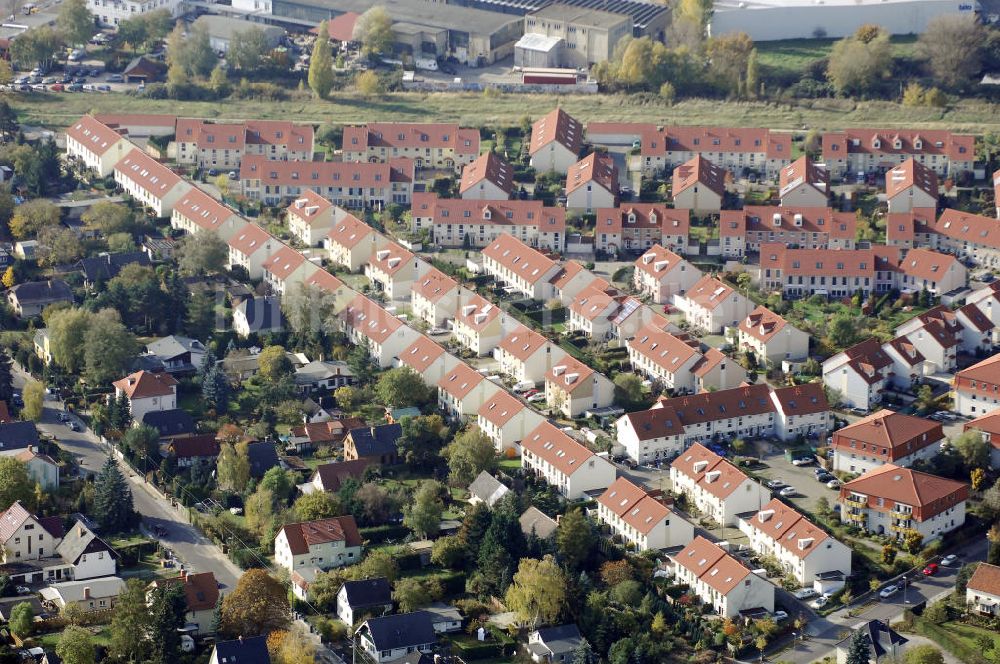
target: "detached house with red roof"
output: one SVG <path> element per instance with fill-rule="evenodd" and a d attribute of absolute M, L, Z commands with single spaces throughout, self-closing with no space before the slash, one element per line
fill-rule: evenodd
<path fill-rule="evenodd" d="M 1000 407 L 1000 355 L 994 355 L 972 366 L 956 372 L 953 384 L 954 410 L 965 416 L 977 417 L 990 412 Z"/>
<path fill-rule="evenodd" d="M 480 430 L 491 439 L 498 453 L 516 455 L 521 453 L 520 443 L 529 432 L 537 428 L 546 419 L 542 415 L 508 392 L 502 389 L 495 392 L 480 408 L 477 415 L 477 423 Z"/>
<path fill-rule="evenodd" d="M 451 170 L 458 174 L 464 165 L 472 163 L 480 154 L 480 135 L 478 129 L 463 128 L 456 124 L 438 123 L 383 123 L 373 122 L 365 125 L 345 127 L 343 133 L 343 157 L 345 161 L 362 162 L 380 162 L 385 163 L 394 158 L 408 158 L 413 160 L 417 168 L 430 168 Z"/>
<path fill-rule="evenodd" d="M 520 325 L 505 335 L 492 354 L 499 364 L 499 372 L 510 377 L 517 383 L 532 383 L 537 384 L 543 381 L 547 372 L 565 356 L 565 352 L 541 334 L 523 325 Z"/>
<path fill-rule="evenodd" d="M 770 490 L 748 476 L 724 459 L 699 443 L 695 443 L 670 464 L 670 478 L 675 492 L 683 492 L 701 512 L 721 525 L 735 525 L 737 514 L 759 510 L 771 499 Z"/>
<path fill-rule="evenodd" d="M 917 208 L 934 208 L 937 204 L 939 191 L 937 175 L 932 169 L 924 166 L 911 158 L 903 163 L 887 171 L 885 175 L 885 188 L 889 213 L 905 213 Z"/>
<path fill-rule="evenodd" d="M 738 330 L 737 347 L 743 352 L 753 353 L 761 364 L 771 363 L 780 367 L 782 362 L 789 361 L 805 360 L 809 353 L 809 335 L 789 323 L 782 317 L 760 304 L 740 322 Z"/>
<path fill-rule="evenodd" d="M 624 252 L 628 253 L 645 251 L 656 245 L 661 245 L 675 252 L 683 254 L 687 251 L 690 226 L 690 210 L 669 208 L 662 204 L 654 203 L 628 203 L 615 208 L 604 208 L 596 210 L 595 230 L 594 235 L 595 249 L 614 255 Z"/>
<path fill-rule="evenodd" d="M 501 389 L 499 385 L 487 379 L 481 374 L 464 362 L 460 362 L 438 382 L 438 405 L 448 418 L 454 421 L 463 421 L 469 418 L 478 417 L 479 409 Z"/>
<path fill-rule="evenodd" d="M 780 203 L 782 207 L 826 207 L 828 203 L 830 175 L 825 166 L 814 162 L 807 156 L 803 156 L 781 169 L 779 176 L 779 189 Z"/>
<path fill-rule="evenodd" d="M 492 353 L 503 337 L 506 329 L 509 325 L 507 315 L 496 305 L 477 294 L 472 296 L 459 306 L 454 313 L 453 335 L 455 341 L 471 351 L 478 357 L 483 357 Z"/>
<path fill-rule="evenodd" d="M 675 295 L 683 294 L 700 280 L 704 276 L 701 271 L 669 249 L 657 244 L 650 248 L 634 262 L 633 286 L 642 295 L 651 298 L 653 303 L 660 304 L 672 302 Z"/>
<path fill-rule="evenodd" d="M 191 235 L 203 232 L 216 233 L 220 238 L 227 242 L 249 224 L 238 213 L 197 188 L 190 188 L 175 204 L 171 214 L 171 228 L 179 229 Z"/>
<path fill-rule="evenodd" d="M 952 372 L 957 366 L 957 355 L 962 345 L 964 327 L 958 319 L 957 314 L 943 305 L 939 305 L 898 326 L 895 331 L 897 338 L 905 337 L 924 358 L 928 372 Z"/>
<path fill-rule="evenodd" d="M 682 294 L 675 297 L 674 301 L 684 314 L 687 321 L 693 328 L 701 329 L 713 334 L 720 334 L 725 327 L 735 327 L 750 313 L 750 301 L 731 287 L 711 275 L 705 275 Z"/>
<path fill-rule="evenodd" d="M 1000 566 L 994 565 L 984 562 L 980 562 L 967 582 L 966 599 L 966 604 L 971 605 L 972 609 L 982 615 L 995 616 L 1000 615 Z"/>
<path fill-rule="evenodd" d="M 483 248 L 504 234 L 509 234 L 531 247 L 562 252 L 565 246 L 565 207 L 547 207 L 539 200 L 494 200 L 488 201 L 440 198 L 434 193 L 422 192 L 415 194 L 411 209 L 412 231 L 429 229 L 434 243 L 442 246 L 456 248 Z"/>
<path fill-rule="evenodd" d="M 164 218 L 170 216 L 176 203 L 193 187 L 166 166 L 160 163 L 138 148 L 133 148 L 120 159 L 114 169 L 115 182 L 124 192 L 154 213 L 156 217 Z"/>
<path fill-rule="evenodd" d="M 619 190 L 618 171 L 612 157 L 606 153 L 593 152 L 568 168 L 565 188 L 566 192 L 566 209 L 577 210 L 588 214 L 600 208 L 614 207 L 617 203 Z"/>
<path fill-rule="evenodd" d="M 419 375 L 427 386 L 436 387 L 442 378 L 454 369 L 461 362 L 455 356 L 445 351 L 443 347 L 424 335 L 418 335 L 414 341 L 400 352 L 393 362 L 394 366 L 408 367 Z"/>
<path fill-rule="evenodd" d="M 385 293 L 390 301 L 402 299 L 408 299 L 407 295 L 411 290 L 413 283 L 421 276 L 421 272 L 428 270 L 430 265 L 417 257 L 411 252 L 403 247 L 390 241 L 377 250 L 364 267 L 364 271 L 375 291 Z"/>
<path fill-rule="evenodd" d="M 851 473 L 864 473 L 888 463 L 903 467 L 909 467 L 919 460 L 928 461 L 938 454 L 944 435 L 941 423 L 930 420 L 883 409 L 834 432 L 830 444 L 833 449 L 833 470 Z"/>
<path fill-rule="evenodd" d="M 192 573 L 182 570 L 180 576 L 163 579 L 157 579 L 150 583 L 149 588 L 162 588 L 180 585 L 183 590 L 186 602 L 186 611 L 185 616 L 187 624 L 197 626 L 197 635 L 209 635 L 213 633 L 213 628 L 215 613 L 220 596 L 219 585 L 213 572 Z"/>
<path fill-rule="evenodd" d="M 230 269 L 239 266 L 246 270 L 248 277 L 252 280 L 261 280 L 264 276 L 263 266 L 279 249 L 285 246 L 276 238 L 255 223 L 247 223 L 228 239 L 228 265 Z"/>
<path fill-rule="evenodd" d="M 527 245 L 522 241 L 508 234 L 501 234 L 498 238 L 490 243 L 482 252 L 484 272 L 493 276 L 498 283 L 506 285 L 510 292 L 520 293 L 525 297 L 538 300 L 548 300 L 554 293 L 554 288 L 551 282 L 560 269 L 557 262 Z"/>
<path fill-rule="evenodd" d="M 289 246 L 281 245 L 272 256 L 263 262 L 262 267 L 264 281 L 273 293 L 283 295 L 292 288 L 302 283 L 314 273 L 321 270 L 319 266 L 311 261 L 303 254 Z"/>
<path fill-rule="evenodd" d="M 584 129 L 581 123 L 559 108 L 557 108 L 533 123 L 529 146 L 530 164 L 536 171 L 542 173 L 550 171 L 565 175 L 577 161 L 583 142 Z"/>
<path fill-rule="evenodd" d="M 614 385 L 607 377 L 567 354 L 545 374 L 545 394 L 548 405 L 569 418 L 580 417 L 585 411 L 610 406 L 614 398 Z"/>
<path fill-rule="evenodd" d="M 359 562 L 362 554 L 362 542 L 354 516 L 343 516 L 284 525 L 276 536 L 274 546 L 276 564 L 286 570 L 291 576 L 293 591 L 298 598 L 305 599 L 308 595 L 308 588 L 318 572 Z"/>
<path fill-rule="evenodd" d="M 822 158 L 834 178 L 841 178 L 848 173 L 867 173 L 886 170 L 911 159 L 932 170 L 940 177 L 955 177 L 972 170 L 975 154 L 975 137 L 971 135 L 959 135 L 943 130 L 927 130 L 867 129 L 859 128 L 824 133 L 822 140 Z"/>
<path fill-rule="evenodd" d="M 749 539 L 750 548 L 758 554 L 775 558 L 784 571 L 804 586 L 811 586 L 821 574 L 838 572 L 848 577 L 852 571 L 852 550 L 807 519 L 794 509 L 775 497 L 758 512 L 740 518 L 738 527 Z"/>
<path fill-rule="evenodd" d="M 900 540 L 912 529 L 921 534 L 925 545 L 964 524 L 969 488 L 967 484 L 886 463 L 841 486 L 839 499 L 841 520 L 869 532 L 885 535 Z"/>
<path fill-rule="evenodd" d="M 367 224 L 351 214 L 346 214 L 339 219 L 323 240 L 323 246 L 329 253 L 329 257 L 332 263 L 348 268 L 351 272 L 357 272 L 368 263 L 375 252 L 388 244 L 390 240 Z"/>
<path fill-rule="evenodd" d="M 828 207 L 797 207 L 747 206 L 740 210 L 725 210 L 720 213 L 720 241 L 722 255 L 727 258 L 743 257 L 745 253 L 761 250 L 765 243 L 778 243 L 784 245 L 793 245 L 805 249 L 853 249 L 857 245 L 855 240 L 857 220 L 855 214 L 835 211 Z"/>
<path fill-rule="evenodd" d="M 774 586 L 767 580 L 758 576 L 737 559 L 724 551 L 721 547 L 699 535 L 672 558 L 676 581 L 689 585 L 691 592 L 719 615 L 726 618 L 737 618 L 743 613 L 774 612 Z"/>
<path fill-rule="evenodd" d="M 337 209 L 331 202 L 308 188 L 286 208 L 286 218 L 290 233 L 306 245 L 311 247 L 319 246 L 327 235 L 333 228 L 338 217 L 343 216 L 347 213 Z"/>
<path fill-rule="evenodd" d="M 84 115 L 65 130 L 67 157 L 71 160 L 78 160 L 86 167 L 101 177 L 111 176 L 116 164 L 134 147 L 127 138 L 90 115 Z"/>
<path fill-rule="evenodd" d="M 416 331 L 404 324 L 400 319 L 386 311 L 378 304 L 359 293 L 338 315 L 341 327 L 352 343 L 366 347 L 370 355 L 382 369 L 390 367 L 397 356 L 420 336 Z"/>
<path fill-rule="evenodd" d="M 413 313 L 417 318 L 426 322 L 433 327 L 443 327 L 446 320 L 454 315 L 463 297 L 468 298 L 470 294 L 453 279 L 432 266 L 428 271 L 413 282 L 411 289 L 411 308 Z"/>
<path fill-rule="evenodd" d="M 484 153 L 462 168 L 462 174 L 459 186 L 460 198 L 468 200 L 501 200 L 510 199 L 516 188 L 516 184 L 513 178 L 513 169 L 508 162 L 492 150 Z"/>
<path fill-rule="evenodd" d="M 28 512 L 20 501 L 16 501 L 0 515 L 0 563 L 8 565 L 26 561 L 38 561 L 56 555 L 56 550 L 65 535 L 61 517 L 39 517 Z"/>
<path fill-rule="evenodd" d="M 624 477 L 619 477 L 597 500 L 597 517 L 600 522 L 609 526 L 614 534 L 635 551 L 653 551 L 689 543 L 694 537 L 694 526 L 672 509 L 662 496 L 656 497 Z"/>
<path fill-rule="evenodd" d="M 580 500 L 586 493 L 605 489 L 615 481 L 616 471 L 611 462 L 595 453 L 569 436 L 550 422 L 544 421 L 526 435 L 521 444 L 522 449 L 521 466 L 528 472 L 544 480 L 569 501 Z"/>
<path fill-rule="evenodd" d="M 792 162 L 792 134 L 772 132 L 762 128 L 686 127 L 673 126 L 658 128 L 650 126 L 641 130 L 641 144 L 639 154 L 631 157 L 629 171 L 640 171 L 646 176 L 651 176 L 665 171 L 690 160 L 697 155 L 704 157 L 720 168 L 739 175 L 749 170 L 764 174 L 769 179 L 776 178 L 780 170 Z"/>
<path fill-rule="evenodd" d="M 133 420 L 140 423 L 148 412 L 163 411 L 177 409 L 176 395 L 178 382 L 173 376 L 166 372 L 156 373 L 141 370 L 112 383 L 115 389 L 114 398 L 117 399 L 124 395 L 129 399 L 130 412 Z"/>
<path fill-rule="evenodd" d="M 923 248 L 915 248 L 908 251 L 906 255 L 900 262 L 899 273 L 900 273 L 899 288 L 905 292 L 916 292 L 926 290 L 937 297 L 954 290 L 965 287 L 967 280 L 967 269 L 956 257 Z"/>
<path fill-rule="evenodd" d="M 672 199 L 675 208 L 689 210 L 701 215 L 720 211 L 725 193 L 725 181 L 726 171 L 718 167 L 700 155 L 696 156 L 673 169 L 672 180 Z"/>

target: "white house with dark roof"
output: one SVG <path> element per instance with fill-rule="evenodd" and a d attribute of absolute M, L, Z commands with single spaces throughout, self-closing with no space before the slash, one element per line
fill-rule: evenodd
<path fill-rule="evenodd" d="M 721 616 L 734 619 L 743 612 L 762 610 L 769 613 L 774 611 L 774 586 L 767 580 L 754 574 L 737 559 L 727 553 L 721 547 L 699 535 L 671 558 L 674 564 L 675 577 L 677 581 L 688 585 L 695 596 Z"/>
<path fill-rule="evenodd" d="M 893 360 L 883 349 L 878 340 L 870 338 L 832 356 L 823 362 L 823 381 L 826 386 L 838 393 L 842 404 L 866 410 L 881 402 L 882 394 L 892 381 Z M 906 384 L 910 383 L 909 376 L 905 376 Z"/>
<path fill-rule="evenodd" d="M 529 633 L 526 648 L 533 662 L 541 664 L 561 664 L 571 662 L 576 652 L 585 640 L 575 624 L 568 624 L 556 626 L 540 628 Z"/>
<path fill-rule="evenodd" d="M 336 616 L 347 625 L 353 627 L 362 617 L 386 615 L 392 611 L 393 605 L 391 585 L 387 579 L 383 577 L 369 579 L 346 581 L 337 594 L 336 607 Z"/>
<path fill-rule="evenodd" d="M 521 466 L 527 471 L 544 480 L 568 500 L 577 500 L 587 492 L 605 489 L 615 481 L 616 468 L 605 458 L 596 454 L 547 421 L 542 423 L 527 435 L 522 441 Z"/>
<path fill-rule="evenodd" d="M 650 297 L 653 303 L 660 304 L 671 302 L 675 295 L 683 294 L 703 277 L 702 272 L 672 251 L 656 244 L 636 260 L 634 264 L 633 285 L 640 294 Z"/>
<path fill-rule="evenodd" d="M 656 497 L 624 477 L 618 477 L 597 500 L 597 517 L 600 522 L 609 526 L 613 533 L 635 551 L 656 550 L 685 544 L 694 538 L 694 526 L 660 499 Z"/>
<path fill-rule="evenodd" d="M 480 430 L 492 440 L 497 451 L 502 454 L 519 453 L 521 440 L 545 420 L 543 416 L 505 390 L 498 390 L 482 404 L 477 415 L 477 422 Z"/>
<path fill-rule="evenodd" d="M 936 372 L 953 372 L 957 367 L 957 357 L 964 338 L 963 332 L 964 326 L 959 321 L 956 313 L 943 305 L 939 305 L 897 326 L 895 333 L 899 337 L 905 337 L 920 353 L 925 359 L 929 370 Z M 911 254 L 918 250 L 911 250 Z"/>
<path fill-rule="evenodd" d="M 409 654 L 431 652 L 438 641 L 433 617 L 428 611 L 418 611 L 410 613 L 389 615 L 369 618 L 355 631 L 355 637 L 367 656 L 377 664 L 383 664 L 400 660 Z"/>
<path fill-rule="evenodd" d="M 879 620 L 870 620 L 855 628 L 849 635 L 836 644 L 836 664 L 847 664 L 849 654 L 855 633 L 859 631 L 863 634 L 862 638 L 867 646 L 868 654 L 866 664 L 880 664 L 905 660 L 906 646 L 910 641 L 891 628 L 886 622 Z"/>
<path fill-rule="evenodd" d="M 492 507 L 500 500 L 509 493 L 510 489 L 486 471 L 481 471 L 474 480 L 468 487 L 469 495 L 469 503 L 473 505 L 480 503 L 486 504 L 488 507 Z"/>

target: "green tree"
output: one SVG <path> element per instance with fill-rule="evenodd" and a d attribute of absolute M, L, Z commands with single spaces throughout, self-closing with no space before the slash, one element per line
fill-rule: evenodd
<path fill-rule="evenodd" d="M 381 94 L 385 90 L 380 77 L 376 72 L 369 70 L 357 73 L 355 79 L 355 86 L 360 94 L 371 95 Z"/>
<path fill-rule="evenodd" d="M 135 458 L 140 459 L 144 459 L 148 462 L 158 459 L 159 451 L 159 431 L 152 427 L 145 425 L 140 425 L 139 427 L 129 428 L 122 438 L 121 443 L 124 448 L 130 451 Z"/>
<path fill-rule="evenodd" d="M 865 630 L 858 629 L 852 634 L 848 648 L 846 664 L 868 664 L 870 657 L 870 644 Z"/>
<path fill-rule="evenodd" d="M 227 96 L 230 90 L 228 78 L 227 69 L 219 62 L 213 69 L 209 77 L 209 86 L 219 97 Z M 228 176 L 226 176 L 225 188 L 220 188 L 220 192 L 225 199 L 228 192 Z M 216 183 L 217 187 L 222 183 Z"/>
<path fill-rule="evenodd" d="M 755 98 L 762 95 L 760 77 L 758 51 L 754 47 L 749 54 L 746 65 L 746 77 L 745 81 L 746 95 L 751 98 Z"/>
<path fill-rule="evenodd" d="M 327 98 L 333 86 L 334 80 L 332 55 L 328 37 L 327 23 L 323 20 L 319 27 L 319 35 L 316 40 L 313 48 L 308 75 L 308 84 L 315 95 L 322 100 Z"/>
<path fill-rule="evenodd" d="M 744 87 L 745 79 L 751 54 L 754 49 L 753 40 L 744 32 L 734 32 L 711 38 L 707 45 L 707 52 L 710 62 L 710 70 L 718 82 L 721 88 L 731 95 L 742 96 L 741 91 Z"/>
<path fill-rule="evenodd" d="M 184 322 L 184 331 L 194 339 L 208 339 L 216 329 L 216 315 L 215 302 L 212 294 L 208 292 L 200 292 L 192 295 L 187 307 L 187 312 Z"/>
<path fill-rule="evenodd" d="M 8 626 L 12 633 L 23 639 L 31 635 L 34 624 L 34 612 L 30 603 L 26 602 L 22 602 L 14 606 L 11 610 Z"/>
<path fill-rule="evenodd" d="M 577 570 L 590 558 L 596 543 L 596 538 L 590 522 L 578 507 L 566 513 L 560 521 L 556 535 L 556 539 L 559 555 L 562 560 L 570 570 Z"/>
<path fill-rule="evenodd" d="M 12 362 L 10 356 L 5 348 L 0 347 L 0 401 L 4 401 L 8 404 L 12 404 L 14 391 L 13 386 L 13 381 Z"/>
<path fill-rule="evenodd" d="M 96 658 L 96 650 L 89 630 L 75 625 L 70 625 L 65 628 L 56 646 L 56 653 L 64 664 L 95 664 Z"/>
<path fill-rule="evenodd" d="M 223 634 L 231 638 L 255 636 L 287 627 L 291 618 L 287 592 L 283 584 L 272 577 L 263 569 L 252 569 L 245 572 L 238 581 L 236 588 L 224 597 L 221 612 L 221 629 Z"/>
<path fill-rule="evenodd" d="M 291 472 L 279 467 L 275 467 L 269 469 L 260 481 L 259 488 L 270 490 L 273 494 L 275 499 L 283 503 L 288 501 L 296 489 L 296 485 L 295 478 Z"/>
<path fill-rule="evenodd" d="M 103 310 L 93 317 L 84 336 L 85 349 L 84 354 L 85 365 L 84 376 L 91 385 L 104 385 L 124 375 L 137 357 L 139 349 L 139 345 L 135 337 L 123 325 L 113 310 Z"/>
<path fill-rule="evenodd" d="M 343 508 L 339 500 L 332 494 L 318 491 L 298 497 L 293 506 L 293 510 L 297 519 L 301 521 L 308 521 L 339 516 L 343 514 Z"/>
<path fill-rule="evenodd" d="M 922 547 L 923 539 L 923 535 L 918 531 L 914 529 L 909 529 L 905 531 L 903 538 L 903 545 L 907 552 L 914 554 L 918 553 Z"/>
<path fill-rule="evenodd" d="M 202 380 L 202 395 L 206 403 L 210 405 L 218 414 L 225 413 L 228 407 L 230 392 L 230 387 L 229 382 L 221 365 L 213 365 L 204 376 Z"/>
<path fill-rule="evenodd" d="M 88 227 L 98 230 L 106 235 L 122 232 L 131 232 L 135 226 L 135 218 L 131 209 L 125 204 L 104 200 L 94 204 L 81 215 L 81 219 Z"/>
<path fill-rule="evenodd" d="M 228 259 L 228 245 L 216 232 L 209 230 L 202 230 L 194 234 L 185 236 L 178 244 L 177 250 L 179 267 L 182 273 L 189 275 L 197 275 L 219 273 L 223 272 Z"/>
<path fill-rule="evenodd" d="M 447 427 L 440 415 L 431 415 L 427 416 L 409 417 L 403 419 L 401 423 L 402 434 L 397 443 L 400 454 L 408 465 L 423 468 L 430 467 L 438 458 L 444 444 L 444 437 L 447 432 Z"/>
<path fill-rule="evenodd" d="M 259 486 L 256 491 L 245 501 L 244 506 L 246 527 L 256 534 L 263 540 L 270 534 L 271 529 L 275 524 L 275 497 L 272 491 Z"/>
<path fill-rule="evenodd" d="M 147 596 L 150 629 L 150 633 L 157 636 L 151 640 L 151 661 L 155 664 L 169 664 L 176 661 L 181 655 L 180 630 L 186 625 L 187 601 L 183 587 L 177 583 L 153 589 Z"/>
<path fill-rule="evenodd" d="M 134 510 L 132 492 L 126 480 L 114 458 L 109 456 L 95 480 L 94 501 L 92 514 L 103 532 L 110 534 L 126 531 L 136 522 L 137 515 Z"/>
<path fill-rule="evenodd" d="M 246 29 L 235 31 L 232 35 L 227 53 L 227 62 L 236 69 L 248 71 L 252 71 L 261 67 L 265 58 L 269 53 L 271 49 L 264 31 L 258 27 L 254 26 Z"/>
<path fill-rule="evenodd" d="M 283 346 L 268 346 L 263 349 L 258 356 L 258 376 L 264 380 L 275 383 L 292 373 L 293 367 Z"/>
<path fill-rule="evenodd" d="M 882 547 L 881 558 L 883 564 L 890 566 L 894 564 L 898 551 L 891 543 L 885 545 Z"/>
<path fill-rule="evenodd" d="M 368 56 L 389 54 L 392 50 L 395 38 L 392 28 L 392 19 L 385 7 L 377 5 L 370 8 L 359 17 L 355 24 L 353 38 L 362 44 L 362 52 Z"/>
<path fill-rule="evenodd" d="M 219 487 L 224 490 L 234 492 L 241 492 L 245 490 L 250 478 L 249 462 L 246 445 L 235 445 L 231 442 L 222 442 L 220 453 L 217 464 L 218 479 Z"/>
<path fill-rule="evenodd" d="M 26 464 L 13 457 L 5 456 L 0 458 L 0 505 L 9 507 L 16 501 L 20 501 L 26 506 L 30 507 L 34 505 L 34 494 L 35 484 L 28 472 Z"/>
<path fill-rule="evenodd" d="M 614 377 L 614 399 L 617 404 L 629 412 L 645 407 L 647 404 L 647 400 L 643 390 L 643 380 L 637 375 L 632 373 L 622 372 Z"/>
<path fill-rule="evenodd" d="M 10 230 L 14 237 L 22 240 L 34 238 L 46 227 L 59 227 L 61 213 L 57 205 L 47 200 L 32 200 L 19 205 L 16 209 L 10 221 Z"/>
<path fill-rule="evenodd" d="M 400 612 L 412 612 L 441 599 L 443 595 L 443 589 L 440 581 L 432 577 L 424 579 L 407 577 L 395 580 L 392 598 L 398 603 Z"/>
<path fill-rule="evenodd" d="M 496 464 L 496 454 L 494 446 L 490 438 L 477 426 L 473 425 L 457 435 L 450 444 L 444 448 L 443 453 L 448 462 L 450 483 L 455 486 L 468 486 L 481 472 L 492 470 Z"/>
<path fill-rule="evenodd" d="M 456 535 L 450 536 L 442 537 L 434 541 L 431 554 L 431 563 L 450 569 L 459 569 L 464 566 L 464 563 L 468 555 L 468 547 L 463 538 Z"/>
<path fill-rule="evenodd" d="M 110 628 L 110 640 L 108 654 L 116 660 L 124 662 L 145 662 L 151 653 L 152 639 L 136 637 L 150 633 L 150 614 L 147 602 L 145 582 L 139 579 L 129 579 L 117 599 Z"/>
<path fill-rule="evenodd" d="M 70 45 L 85 45 L 95 33 L 95 17 L 88 9 L 85 0 L 65 0 L 59 7 L 57 18 L 57 26 L 64 40 Z"/>
<path fill-rule="evenodd" d="M 988 30 L 974 16 L 961 14 L 944 14 L 931 19 L 920 36 L 918 42 L 918 52 L 925 58 L 935 82 L 947 89 L 960 90 L 969 86 L 975 76 L 979 75 L 983 65 L 984 48 L 988 42 Z"/>
<path fill-rule="evenodd" d="M 908 647 L 904 654 L 904 660 L 905 664 L 944 664 L 944 658 L 940 649 L 930 644 L 921 644 Z"/>
<path fill-rule="evenodd" d="M 990 446 L 985 440 L 980 432 L 973 430 L 969 430 L 958 435 L 951 441 L 951 445 L 957 451 L 966 467 L 970 469 L 978 468 L 985 469 L 990 467 Z"/>
<path fill-rule="evenodd" d="M 506 606 L 516 614 L 518 622 L 533 629 L 539 625 L 555 623 L 564 609 L 567 599 L 567 581 L 564 573 L 551 556 L 547 556 L 541 560 L 526 558 L 521 560 L 511 585 L 506 592 L 505 598 Z"/>
<path fill-rule="evenodd" d="M 444 506 L 441 496 L 446 490 L 440 483 L 433 480 L 425 480 L 419 486 L 413 497 L 412 502 L 404 506 L 403 524 L 414 532 L 418 537 L 427 538 L 435 536 L 439 529 Z"/>
<path fill-rule="evenodd" d="M 217 55 L 211 47 L 207 25 L 193 24 L 185 35 L 183 24 L 179 22 L 167 38 L 167 62 L 169 69 L 191 78 L 208 77 L 218 61 Z"/>
<path fill-rule="evenodd" d="M 24 404 L 21 410 L 21 414 L 23 418 L 37 422 L 41 420 L 44 409 L 44 388 L 43 384 L 37 381 L 29 379 L 23 389 L 22 396 Z"/>
<path fill-rule="evenodd" d="M 831 345 L 837 348 L 845 348 L 855 343 L 859 327 L 858 321 L 848 315 L 836 315 L 831 319 L 828 331 L 828 335 Z"/>
<path fill-rule="evenodd" d="M 570 664 L 598 664 L 599 659 L 588 641 L 584 638 L 580 642 L 573 654 Z M 665 629 L 665 623 L 662 613 L 657 613 L 653 623 L 653 627 L 654 633 L 662 633 Z M 656 631 L 657 617 L 664 626 L 659 632 Z"/>
<path fill-rule="evenodd" d="M 380 403 L 393 408 L 414 405 L 422 405 L 429 402 L 432 397 L 432 392 L 425 384 L 421 376 L 408 367 L 399 367 L 390 369 L 379 376 L 374 387 L 375 394 Z"/>
<path fill-rule="evenodd" d="M 49 69 L 54 63 L 61 47 L 61 40 L 58 33 L 50 26 L 45 25 L 29 29 L 18 35 L 16 39 L 11 42 L 10 51 L 13 62 L 19 64 L 22 69 L 28 69 L 37 66 Z"/>
<path fill-rule="evenodd" d="M 836 91 L 843 95 L 863 94 L 875 90 L 890 74 L 892 63 L 892 55 L 888 34 L 876 26 L 867 25 L 860 27 L 856 33 L 835 43 L 829 57 L 827 74 Z"/>
<path fill-rule="evenodd" d="M 54 267 L 72 263 L 82 257 L 83 249 L 78 238 L 72 229 L 60 227 L 48 227 L 41 230 L 37 236 L 38 246 L 36 250 L 36 255 L 39 265 L 47 267 Z"/>

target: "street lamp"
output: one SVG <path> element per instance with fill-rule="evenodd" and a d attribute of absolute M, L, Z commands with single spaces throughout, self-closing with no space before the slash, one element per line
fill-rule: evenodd
<path fill-rule="evenodd" d="M 901 580 L 903 588 L 903 593 L 904 605 L 909 603 L 907 596 L 907 579 L 904 575 Z"/>

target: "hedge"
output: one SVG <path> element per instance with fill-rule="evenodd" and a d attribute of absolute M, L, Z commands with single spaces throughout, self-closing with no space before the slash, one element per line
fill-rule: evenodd
<path fill-rule="evenodd" d="M 156 553 L 159 549 L 158 541 L 147 540 L 142 542 L 138 542 L 117 547 L 115 550 L 120 558 L 121 565 L 126 568 L 138 564 L 141 559 L 144 555 Z"/>
<path fill-rule="evenodd" d="M 368 545 L 375 545 L 387 543 L 390 540 L 402 540 L 410 533 L 409 529 L 401 525 L 391 525 L 386 525 L 360 528 L 359 532 L 363 540 L 367 541 Z"/>

